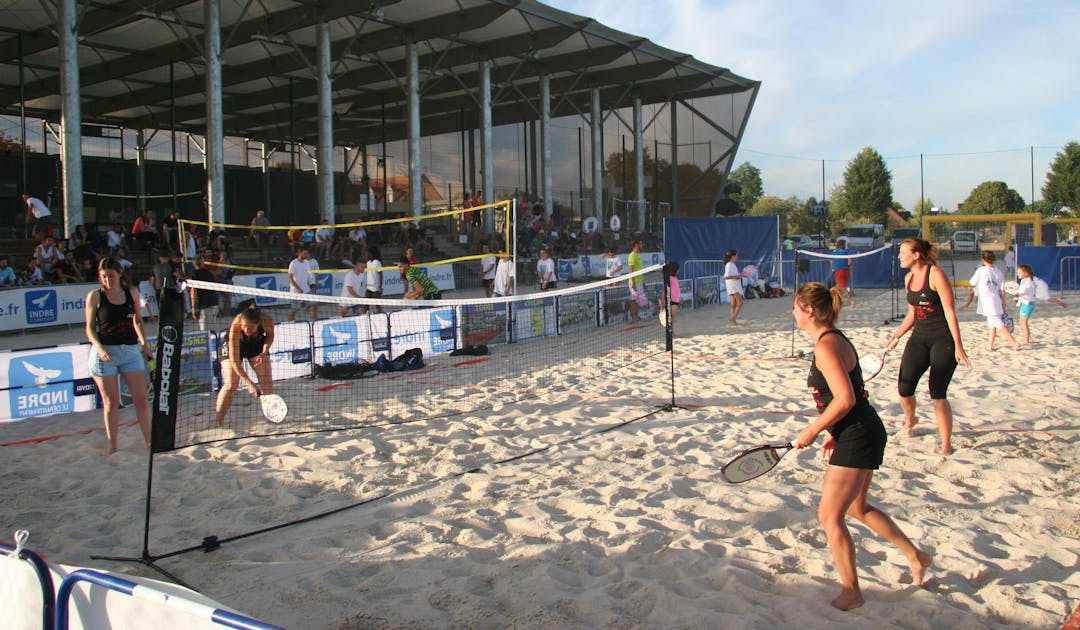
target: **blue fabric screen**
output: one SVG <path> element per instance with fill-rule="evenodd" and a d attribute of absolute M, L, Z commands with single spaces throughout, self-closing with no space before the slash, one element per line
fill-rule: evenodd
<path fill-rule="evenodd" d="M 738 250 L 740 262 L 751 262 L 772 261 L 776 259 L 778 247 L 778 216 L 762 217 L 742 217 L 720 218 L 701 217 L 665 218 L 664 250 L 666 261 L 674 261 L 684 266 L 687 260 L 722 260 L 726 250 L 733 249 Z"/>

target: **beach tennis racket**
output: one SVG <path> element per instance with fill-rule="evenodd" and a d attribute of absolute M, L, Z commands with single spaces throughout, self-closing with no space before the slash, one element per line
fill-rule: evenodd
<path fill-rule="evenodd" d="M 283 422 L 288 413 L 288 408 L 286 403 L 280 395 L 274 394 L 268 394 L 264 395 L 260 392 L 258 397 L 263 415 L 269 421 L 276 424 Z"/>
<path fill-rule="evenodd" d="M 885 359 L 889 350 L 885 350 L 881 353 L 871 353 L 866 355 L 860 356 L 859 363 L 863 375 L 864 383 L 871 381 L 874 378 L 882 371 L 885 365 Z"/>
<path fill-rule="evenodd" d="M 1010 280 L 1003 283 L 1002 285 L 1002 289 L 1006 294 L 1014 296 L 1018 294 L 1020 290 L 1020 286 L 1018 282 Z"/>
<path fill-rule="evenodd" d="M 793 445 L 789 442 L 784 444 L 771 444 L 754 447 L 739 454 L 722 467 L 720 473 L 724 480 L 732 484 L 742 483 L 763 475 L 775 467 L 784 456 L 793 449 Z"/>
<path fill-rule="evenodd" d="M 1005 328 L 1007 329 L 1009 333 L 1013 333 L 1015 324 L 1013 318 L 1007 313 L 1002 314 L 1002 320 Z"/>
<path fill-rule="evenodd" d="M 666 309 L 661 306 L 658 314 L 660 325 L 667 328 L 668 320 L 667 313 Z"/>

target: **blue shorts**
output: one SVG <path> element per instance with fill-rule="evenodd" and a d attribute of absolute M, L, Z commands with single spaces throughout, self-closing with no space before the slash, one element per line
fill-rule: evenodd
<path fill-rule="evenodd" d="M 1019 316 L 1022 318 L 1029 318 L 1035 309 L 1035 302 L 1031 302 L 1027 303 L 1023 303 L 1019 305 Z"/>
<path fill-rule="evenodd" d="M 145 371 L 146 367 L 139 345 L 106 345 L 105 347 L 111 357 L 111 361 L 105 362 L 101 360 L 96 349 L 91 347 L 88 365 L 90 375 L 98 377 L 114 376 L 120 373 L 140 372 Z"/>

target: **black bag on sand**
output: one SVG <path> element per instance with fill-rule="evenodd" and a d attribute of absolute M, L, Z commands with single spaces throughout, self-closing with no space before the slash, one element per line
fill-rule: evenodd
<path fill-rule="evenodd" d="M 423 355 L 421 348 L 413 348 L 407 350 L 392 361 L 392 371 L 406 371 L 420 369 L 424 367 Z"/>
<path fill-rule="evenodd" d="M 488 346 L 484 345 L 472 345 L 468 346 L 465 346 L 451 352 L 449 356 L 485 356 L 489 354 Z"/>

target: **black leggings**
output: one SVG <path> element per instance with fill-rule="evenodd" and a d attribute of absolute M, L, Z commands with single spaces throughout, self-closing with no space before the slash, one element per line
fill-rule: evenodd
<path fill-rule="evenodd" d="M 912 335 L 907 344 L 903 353 L 898 380 L 898 392 L 901 397 L 914 396 L 919 379 L 930 368 L 929 383 L 931 398 L 935 400 L 945 399 L 950 381 L 957 366 L 955 355 L 955 345 L 951 335 L 934 338 L 926 338 Z"/>

